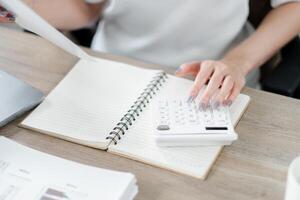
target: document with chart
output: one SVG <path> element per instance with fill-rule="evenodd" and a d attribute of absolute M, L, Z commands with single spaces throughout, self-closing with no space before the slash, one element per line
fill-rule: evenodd
<path fill-rule="evenodd" d="M 189 80 L 169 75 L 162 71 L 142 69 L 131 65 L 97 58 L 90 56 L 64 36 L 44 20 L 18 0 L 0 0 L 3 4 L 16 14 L 17 23 L 52 42 L 66 51 L 80 58 L 73 68 L 57 86 L 50 93 L 40 105 L 22 122 L 20 126 L 66 140 L 100 149 L 132 159 L 180 173 L 186 174 L 204 180 L 222 149 L 223 145 L 164 148 L 157 146 L 155 142 L 151 108 L 161 96 L 168 99 L 181 98 L 186 98 L 193 82 Z M 243 114 L 250 100 L 249 96 L 241 94 L 229 109 L 232 123 L 235 126 Z"/>
<path fill-rule="evenodd" d="M 1 136 L 0 139 L 0 200 L 94 200 L 99 199 L 124 200 L 133 199 L 137 192 L 136 180 L 133 174 L 119 172 L 92 167 L 69 161 L 34 150 L 19 144 Z"/>

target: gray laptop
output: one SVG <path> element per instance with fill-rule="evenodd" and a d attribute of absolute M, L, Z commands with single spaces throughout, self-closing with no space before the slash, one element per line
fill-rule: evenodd
<path fill-rule="evenodd" d="M 27 111 L 33 108 L 40 103 L 43 99 L 43 93 L 27 84 L 4 72 L 0 70 L 0 127 L 5 125 Z"/>

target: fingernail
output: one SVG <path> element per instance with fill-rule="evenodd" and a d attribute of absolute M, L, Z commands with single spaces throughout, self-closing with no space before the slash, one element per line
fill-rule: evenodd
<path fill-rule="evenodd" d="M 224 100 L 224 105 L 227 106 L 231 106 L 232 105 L 232 101 L 230 100 L 226 100 L 225 102 Z"/>
<path fill-rule="evenodd" d="M 200 103 L 198 107 L 199 110 L 201 111 L 205 111 L 207 109 L 208 105 L 204 103 Z"/>
<path fill-rule="evenodd" d="M 9 17 L 14 17 L 14 15 L 12 13 L 8 12 L 7 15 L 7 17 L 11 18 Z"/>
<path fill-rule="evenodd" d="M 7 17 L 9 13 L 6 11 L 0 11 L 0 17 Z"/>
<path fill-rule="evenodd" d="M 7 18 L 9 19 L 7 20 L 11 21 L 15 21 L 15 16 L 11 16 Z"/>
<path fill-rule="evenodd" d="M 182 69 L 181 67 L 178 67 L 175 72 L 176 73 L 180 72 Z"/>
<path fill-rule="evenodd" d="M 190 95 L 186 101 L 188 103 L 192 102 L 191 101 L 191 97 Z"/>
<path fill-rule="evenodd" d="M 214 101 L 212 105 L 213 109 L 217 109 L 220 105 L 220 102 L 219 101 L 215 101 L 215 103 Z"/>
<path fill-rule="evenodd" d="M 192 96 L 189 96 L 188 100 L 187 98 L 187 103 L 189 103 L 193 102 L 195 98 L 193 97 L 195 96 L 190 95 Z"/>

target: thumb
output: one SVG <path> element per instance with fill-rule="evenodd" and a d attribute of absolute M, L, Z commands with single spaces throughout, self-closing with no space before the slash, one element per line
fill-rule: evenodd
<path fill-rule="evenodd" d="M 176 76 L 180 76 L 181 78 L 181 76 L 192 75 L 196 76 L 200 69 L 201 62 L 199 61 L 195 62 L 192 62 L 183 64 L 176 70 L 175 74 Z"/>

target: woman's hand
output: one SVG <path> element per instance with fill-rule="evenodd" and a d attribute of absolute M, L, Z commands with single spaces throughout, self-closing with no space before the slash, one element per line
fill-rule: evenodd
<path fill-rule="evenodd" d="M 191 93 L 191 99 L 195 98 L 206 83 L 208 84 L 201 98 L 201 104 L 206 105 L 211 99 L 217 104 L 221 103 L 230 104 L 238 95 L 245 84 L 245 77 L 248 72 L 255 68 L 259 67 L 271 57 L 276 52 L 289 41 L 297 35 L 299 34 L 300 28 L 300 2 L 297 1 L 283 4 L 280 6 L 272 10 L 265 18 L 258 28 L 252 35 L 225 54 L 225 58 L 219 61 L 208 61 L 188 63 L 181 66 L 176 74 L 179 76 L 184 76 L 188 74 L 193 74 L 196 78 Z"/>
<path fill-rule="evenodd" d="M 11 13 L 4 8 L 0 6 L 0 23 L 12 23 L 15 19 L 12 13 Z"/>
<path fill-rule="evenodd" d="M 176 75 L 179 76 L 193 75 L 196 77 L 192 89 L 190 93 L 190 100 L 195 99 L 198 95 L 200 90 L 207 84 L 207 86 L 204 91 L 200 99 L 200 104 L 205 107 L 212 100 L 215 106 L 222 104 L 227 105 L 231 105 L 232 103 L 238 95 L 245 84 L 245 79 L 246 73 L 243 69 L 241 64 L 239 60 L 230 60 L 222 59 L 224 60 L 216 61 L 210 60 L 199 62 L 193 62 L 184 64 L 180 66 L 179 70 L 177 70 Z"/>

